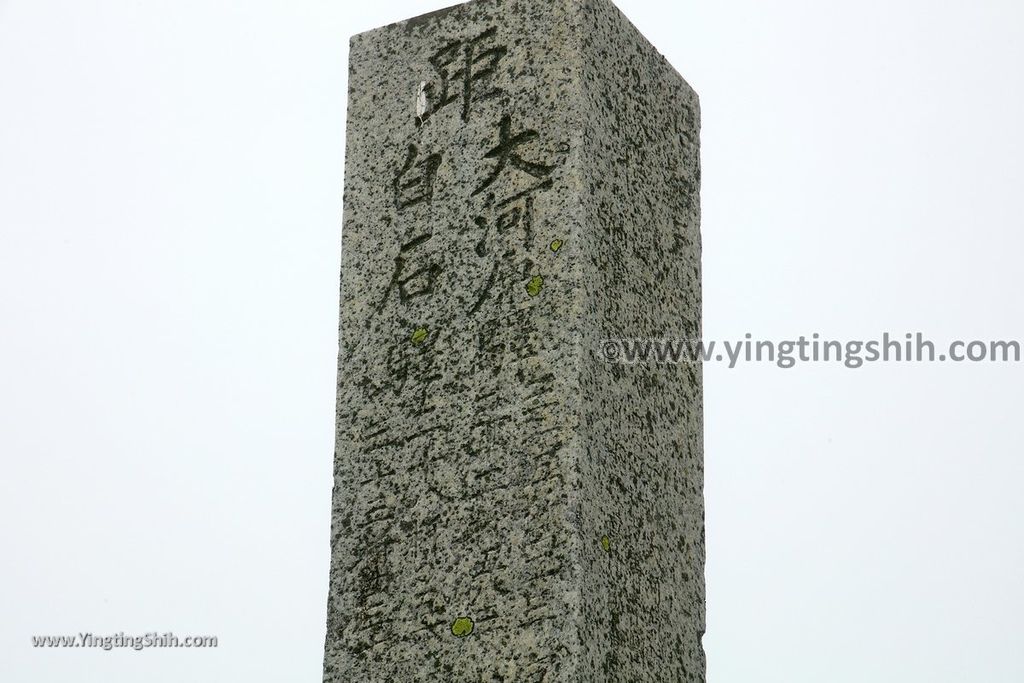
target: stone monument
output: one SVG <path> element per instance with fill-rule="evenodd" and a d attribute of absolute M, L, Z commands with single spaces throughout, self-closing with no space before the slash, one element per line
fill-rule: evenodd
<path fill-rule="evenodd" d="M 342 252 L 342 286 L 331 566 L 324 681 L 704 682 L 704 552 L 701 366 L 616 364 L 604 357 L 602 343 L 619 338 L 700 338 L 699 105 L 694 91 L 608 0 L 477 0 L 354 36 L 351 42 Z"/>

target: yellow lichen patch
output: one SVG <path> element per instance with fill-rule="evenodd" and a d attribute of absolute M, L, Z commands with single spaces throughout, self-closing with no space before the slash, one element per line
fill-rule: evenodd
<path fill-rule="evenodd" d="M 538 275 L 531 278 L 527 284 L 526 289 L 529 296 L 533 297 L 538 295 L 543 287 L 544 281 L 541 276 Z"/>
<path fill-rule="evenodd" d="M 455 619 L 451 627 L 452 634 L 457 637 L 465 637 L 472 633 L 474 626 L 473 620 L 468 617 L 460 617 Z"/>
<path fill-rule="evenodd" d="M 609 537 L 606 535 L 601 538 L 600 542 L 602 549 L 606 552 L 610 552 L 611 544 Z"/>
<path fill-rule="evenodd" d="M 559 239 L 554 239 L 550 244 L 550 248 L 552 252 L 558 252 L 563 245 L 563 241 Z"/>
<path fill-rule="evenodd" d="M 420 327 L 413 332 L 411 336 L 411 342 L 416 345 L 420 344 L 425 341 L 428 335 L 428 330 L 424 327 Z"/>

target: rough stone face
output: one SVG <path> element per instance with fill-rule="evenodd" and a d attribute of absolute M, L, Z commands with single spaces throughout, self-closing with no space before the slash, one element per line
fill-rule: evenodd
<path fill-rule="evenodd" d="M 607 0 L 478 0 L 355 36 L 351 42 L 332 559 L 324 681 L 704 681 L 704 567 L 701 377 L 699 365 L 613 365 L 602 358 L 602 340 L 639 337 L 700 338 L 699 107 L 695 93 Z"/>

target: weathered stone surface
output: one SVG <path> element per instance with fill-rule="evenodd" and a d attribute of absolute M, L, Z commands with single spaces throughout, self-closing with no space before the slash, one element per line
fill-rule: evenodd
<path fill-rule="evenodd" d="M 355 36 L 351 44 L 332 561 L 324 681 L 703 681 L 704 584 L 701 381 L 700 366 L 612 365 L 601 358 L 601 340 L 622 337 L 700 337 L 699 108 L 695 93 L 607 0 L 479 0 Z"/>

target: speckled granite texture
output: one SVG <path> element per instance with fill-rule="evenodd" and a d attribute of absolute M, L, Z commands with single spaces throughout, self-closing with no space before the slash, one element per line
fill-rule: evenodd
<path fill-rule="evenodd" d="M 355 36 L 351 43 L 332 558 L 324 681 L 653 682 L 704 681 L 704 566 L 701 372 L 698 365 L 612 365 L 601 358 L 601 341 L 622 337 L 700 338 L 699 107 L 696 94 L 607 0 L 478 0 Z"/>

